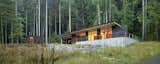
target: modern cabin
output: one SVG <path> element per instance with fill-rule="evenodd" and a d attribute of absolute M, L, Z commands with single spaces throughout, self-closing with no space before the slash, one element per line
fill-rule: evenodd
<path fill-rule="evenodd" d="M 92 27 L 83 29 L 81 30 L 70 32 L 68 35 L 63 37 L 63 43 L 66 44 L 70 44 L 74 43 L 78 44 L 79 42 L 86 41 L 87 41 L 102 40 L 107 39 L 119 37 L 128 37 L 128 33 L 127 29 L 122 26 L 119 24 L 115 22 L 110 23 L 106 24 L 105 24 Z"/>

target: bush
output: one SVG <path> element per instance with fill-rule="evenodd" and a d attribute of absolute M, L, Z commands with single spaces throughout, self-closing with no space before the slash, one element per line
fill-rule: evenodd
<path fill-rule="evenodd" d="M 49 38 L 50 43 L 56 43 L 60 42 L 60 39 L 58 35 L 54 33 L 52 33 L 51 38 L 50 40 Z"/>

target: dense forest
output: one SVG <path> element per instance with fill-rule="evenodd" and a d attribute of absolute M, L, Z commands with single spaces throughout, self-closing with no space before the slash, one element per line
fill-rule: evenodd
<path fill-rule="evenodd" d="M 26 43 L 29 36 L 32 35 L 36 37 L 41 37 L 45 43 L 46 42 L 52 43 L 55 42 L 60 42 L 60 36 L 67 33 L 89 27 L 111 22 L 116 22 L 128 28 L 129 33 L 135 35 L 137 39 L 150 41 L 148 40 L 156 40 L 156 41 L 160 40 L 160 0 L 0 0 L 0 42 L 3 43 Z"/>

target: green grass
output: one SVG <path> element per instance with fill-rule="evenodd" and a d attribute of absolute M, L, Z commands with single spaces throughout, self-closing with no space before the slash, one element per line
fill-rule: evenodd
<path fill-rule="evenodd" d="M 44 47 L 40 45 L 34 45 L 33 47 L 29 47 L 25 45 L 0 45 L 0 64 L 52 64 L 54 63 L 53 59 L 54 61 L 54 55 L 53 51 L 48 50 Z"/>
<path fill-rule="evenodd" d="M 77 52 L 68 54 L 68 53 L 66 54 L 62 52 L 60 52 L 64 54 L 64 55 L 59 57 L 59 59 L 55 61 L 55 64 L 137 64 L 141 63 L 145 60 L 154 56 L 159 55 L 160 55 L 160 43 L 156 42 L 140 42 L 140 43 L 123 48 L 110 48 L 100 49 L 96 51 L 92 52 L 86 53 Z"/>
<path fill-rule="evenodd" d="M 72 52 L 64 51 L 60 51 L 54 52 L 53 50 L 49 50 L 45 48 L 46 47 L 40 45 L 36 45 L 32 47 L 29 47 L 25 45 L 0 45 L 0 64 L 138 64 L 144 61 L 145 60 L 157 55 L 160 55 L 160 43 L 156 42 L 140 42 L 140 43 L 132 45 L 127 47 L 121 48 L 114 48 L 116 47 L 111 48 L 99 49 L 97 51 L 89 52 L 84 53 L 79 51 Z"/>

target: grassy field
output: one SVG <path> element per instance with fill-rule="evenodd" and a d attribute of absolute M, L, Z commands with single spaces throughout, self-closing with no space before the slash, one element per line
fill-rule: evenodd
<path fill-rule="evenodd" d="M 0 64 L 54 64 L 54 51 L 49 50 L 44 47 L 45 46 L 39 45 L 35 45 L 32 47 L 31 47 L 24 45 L 0 45 Z"/>
<path fill-rule="evenodd" d="M 78 51 L 73 52 L 61 51 L 54 52 L 53 50 L 49 50 L 46 48 L 40 45 L 36 45 L 32 47 L 30 47 L 23 45 L 0 45 L 0 64 L 140 64 L 145 60 L 154 56 L 160 55 L 160 43 L 156 42 L 141 42 L 137 44 L 136 44 L 123 48 L 111 48 L 99 49 L 95 51 L 91 52 L 86 52 L 86 53 Z"/>
<path fill-rule="evenodd" d="M 140 43 L 132 45 L 128 47 L 124 48 L 110 48 L 100 49 L 96 51 L 92 52 L 84 53 L 78 51 L 73 53 L 68 53 L 64 52 L 56 53 L 57 56 L 54 57 L 58 59 L 55 60 L 55 64 L 142 64 L 144 60 L 148 59 L 154 56 L 160 55 L 160 43 L 156 42 L 140 42 Z M 63 54 L 64 55 L 59 55 L 59 54 Z"/>

